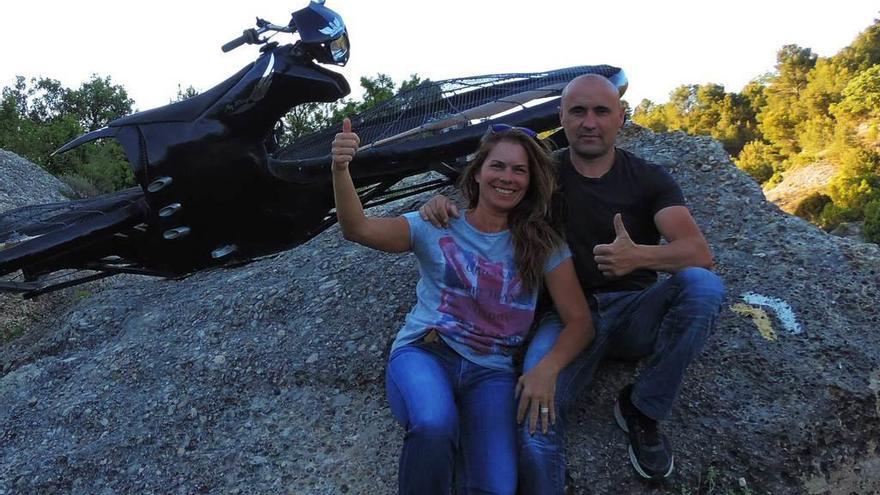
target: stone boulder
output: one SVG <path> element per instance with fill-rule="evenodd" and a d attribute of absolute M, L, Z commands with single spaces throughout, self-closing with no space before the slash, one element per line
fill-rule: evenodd
<path fill-rule="evenodd" d="M 29 204 L 61 202 L 67 200 L 73 193 L 68 186 L 38 166 L 12 152 L 0 149 L 0 196 L 0 214 Z M 59 311 L 71 300 L 71 296 L 76 291 L 63 291 L 35 301 L 22 301 L 20 297 L 0 292 L 0 346 L 7 341 L 24 335 L 28 339 L 35 339 L 35 332 L 31 331 L 46 314 Z M 20 275 L 5 278 L 14 278 Z"/>
<path fill-rule="evenodd" d="M 384 368 L 388 345 L 413 302 L 417 271 L 414 256 L 381 254 L 344 241 L 335 227 L 298 248 L 234 268 L 209 270 L 178 281 L 123 276 L 101 286 L 90 286 L 65 312 L 49 316 L 26 330 L 39 338 L 19 338 L 0 348 L 0 493 L 211 493 L 394 494 L 402 430 L 391 417 L 384 394 Z M 633 363 L 609 362 L 579 401 L 569 433 L 569 467 L 579 493 L 870 493 L 880 491 L 880 395 L 880 344 L 877 337 L 880 248 L 829 235 L 767 202 L 758 185 L 733 166 L 717 141 L 680 134 L 655 134 L 630 124 L 621 139 L 622 146 L 668 167 L 683 187 L 694 214 L 714 249 L 717 271 L 727 283 L 728 294 L 716 333 L 689 373 L 674 416 L 664 426 L 676 450 L 676 473 L 663 486 L 643 483 L 629 466 L 625 438 L 612 418 L 613 397 L 637 370 Z M 398 214 L 422 204 L 424 197 L 384 206 L 385 214 Z"/>

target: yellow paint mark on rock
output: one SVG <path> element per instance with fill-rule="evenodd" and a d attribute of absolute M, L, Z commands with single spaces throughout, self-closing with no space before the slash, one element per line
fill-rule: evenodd
<path fill-rule="evenodd" d="M 777 341 L 777 336 L 772 326 L 771 321 L 766 311 L 760 308 L 741 303 L 737 303 L 730 307 L 731 310 L 739 314 L 751 317 L 753 322 L 758 329 L 762 337 L 769 341 Z"/>

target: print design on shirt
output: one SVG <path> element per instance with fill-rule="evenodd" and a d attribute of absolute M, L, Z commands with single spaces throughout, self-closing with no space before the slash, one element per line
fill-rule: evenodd
<path fill-rule="evenodd" d="M 437 327 L 445 330 L 444 334 L 468 345 L 479 353 L 510 355 L 514 348 L 521 344 L 533 319 L 534 301 L 530 294 L 523 290 L 521 281 L 511 263 L 506 268 L 504 262 L 492 262 L 472 252 L 462 250 L 451 237 L 441 237 L 438 242 L 445 259 L 445 263 L 439 311 L 442 315 Z"/>

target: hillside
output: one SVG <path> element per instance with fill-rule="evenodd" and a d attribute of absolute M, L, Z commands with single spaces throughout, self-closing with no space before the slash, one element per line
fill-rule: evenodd
<path fill-rule="evenodd" d="M 121 276 L 102 285 L 82 286 L 70 306 L 41 316 L 18 338 L 0 348 L 0 495 L 27 493 L 206 493 L 393 494 L 402 430 L 392 419 L 384 395 L 385 350 L 412 304 L 417 273 L 414 256 L 379 254 L 343 240 L 335 227 L 298 248 L 233 269 L 211 270 L 177 281 Z M 629 124 L 621 145 L 668 168 L 681 184 L 693 212 L 715 252 L 716 268 L 729 289 L 719 324 L 706 349 L 690 371 L 677 409 L 666 428 L 676 449 L 676 473 L 667 484 L 657 487 L 642 483 L 629 467 L 624 438 L 611 416 L 614 397 L 635 371 L 630 363 L 612 362 L 600 368 L 595 386 L 578 401 L 568 453 L 578 493 L 708 493 L 746 493 L 811 494 L 873 493 L 880 491 L 880 339 L 876 338 L 880 322 L 880 247 L 831 236 L 766 201 L 759 186 L 734 166 L 716 140 L 677 133 L 657 134 Z M 412 210 L 424 197 L 382 207 L 390 214 Z"/>

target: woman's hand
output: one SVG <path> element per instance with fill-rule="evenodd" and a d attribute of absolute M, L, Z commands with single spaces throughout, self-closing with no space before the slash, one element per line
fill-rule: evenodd
<path fill-rule="evenodd" d="M 556 419 L 555 402 L 555 391 L 558 371 L 548 364 L 546 360 L 542 360 L 533 368 L 519 378 L 516 388 L 516 396 L 520 398 L 517 415 L 517 422 L 521 424 L 528 411 L 529 417 L 529 434 L 534 434 L 540 417 L 542 433 L 547 434 L 550 424 L 555 424 Z"/>
<path fill-rule="evenodd" d="M 332 166 L 335 171 L 343 171 L 347 169 L 349 164 L 355 156 L 360 142 L 358 135 L 352 132 L 351 123 L 350 119 L 346 117 L 343 121 L 342 133 L 336 134 L 331 146 L 331 150 Z"/>

